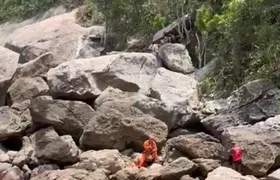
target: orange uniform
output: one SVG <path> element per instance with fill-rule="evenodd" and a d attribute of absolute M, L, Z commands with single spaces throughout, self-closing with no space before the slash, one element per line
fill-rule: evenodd
<path fill-rule="evenodd" d="M 137 163 L 138 168 L 144 167 L 143 166 L 144 164 L 147 159 L 151 156 L 153 160 L 158 160 L 157 150 L 157 146 L 155 140 L 153 138 L 149 138 L 149 140 L 146 140 L 143 145 L 144 150 L 140 156 Z"/>

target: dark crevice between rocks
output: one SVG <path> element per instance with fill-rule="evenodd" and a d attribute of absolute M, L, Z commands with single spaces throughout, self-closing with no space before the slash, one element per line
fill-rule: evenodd
<path fill-rule="evenodd" d="M 14 151 L 20 151 L 22 147 L 23 143 L 21 137 L 15 136 L 13 137 L 9 137 L 8 139 L 1 141 L 1 143 L 6 149 Z"/>
<path fill-rule="evenodd" d="M 13 103 L 11 99 L 10 93 L 7 93 L 6 95 L 5 102 L 5 106 L 7 106 L 11 107 Z"/>
<path fill-rule="evenodd" d="M 82 99 L 77 98 L 74 96 L 68 95 L 70 96 L 64 97 L 66 96 L 52 96 L 54 100 L 58 100 L 71 101 L 78 101 L 83 102 L 87 104 L 93 108 L 94 109 L 95 109 L 94 105 L 95 99 L 96 101 L 97 97 L 91 97 L 86 99 L 80 100 Z"/>

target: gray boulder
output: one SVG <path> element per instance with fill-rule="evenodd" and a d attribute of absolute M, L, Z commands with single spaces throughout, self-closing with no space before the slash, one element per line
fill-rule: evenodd
<path fill-rule="evenodd" d="M 40 77 L 35 77 L 33 78 L 20 78 L 15 81 L 10 87 L 8 90 L 8 94 L 12 103 L 16 103 L 14 102 L 20 103 L 26 100 L 27 100 L 38 97 L 39 96 L 46 95 L 48 92 L 49 88 L 46 82 Z"/>
<path fill-rule="evenodd" d="M 80 154 L 79 158 L 79 162 L 71 167 L 72 168 L 81 169 L 85 169 L 91 171 L 93 171 L 97 169 L 102 169 L 106 170 L 109 174 L 114 174 L 118 171 L 126 167 L 126 163 L 123 156 L 122 155 L 118 150 L 110 150 L 106 149 L 108 150 L 92 151 L 94 150 L 84 152 Z"/>
<path fill-rule="evenodd" d="M 162 146 L 166 139 L 168 130 L 167 126 L 163 122 L 148 115 L 144 114 L 138 109 L 125 104 L 122 104 L 109 102 L 105 104 L 98 108 L 95 114 L 85 128 L 82 136 L 80 140 L 80 144 L 85 148 L 104 149 L 113 149 L 124 150 L 127 146 L 131 146 L 135 148 L 142 149 L 142 144 L 148 137 L 150 135 L 154 136 L 158 144 Z"/>
<path fill-rule="evenodd" d="M 38 175 L 31 178 L 31 180 L 48 180 L 52 179 L 67 180 L 109 180 L 109 179 L 105 174 L 103 171 L 99 170 L 92 172 L 86 170 L 78 169 L 65 169 L 63 170 L 58 170 L 46 171 Z"/>
<path fill-rule="evenodd" d="M 156 59 L 154 55 L 146 53 L 122 53 L 120 54 L 108 55 L 95 58 L 85 59 L 78 59 L 70 62 L 64 63 L 55 68 L 51 69 L 48 73 L 48 83 L 50 87 L 51 94 L 56 97 L 69 97 L 84 100 L 94 98 L 98 96 L 109 86 L 118 88 L 124 91 L 135 92 L 140 92 L 148 95 L 151 82 L 156 72 L 157 68 L 161 67 L 161 62 Z"/>
<path fill-rule="evenodd" d="M 265 80 L 255 80 L 241 87 L 233 93 L 230 97 L 226 99 L 227 104 L 224 106 L 225 108 L 217 114 L 210 116 L 206 118 L 201 121 L 206 128 L 213 134 L 217 137 L 221 139 L 221 134 L 226 128 L 235 126 L 242 125 L 254 124 L 258 122 L 263 121 L 270 117 L 280 114 L 280 107 L 278 101 L 278 96 L 280 95 L 280 91 L 272 82 Z"/>
<path fill-rule="evenodd" d="M 279 162 L 280 152 L 280 147 L 278 143 L 280 139 L 280 117 L 279 115 L 262 122 L 260 122 L 254 125 L 231 127 L 227 128 L 222 134 L 222 142 L 226 150 L 230 148 L 233 142 L 237 143 L 243 150 L 243 154 L 242 163 L 245 168 L 245 172 L 257 176 L 263 176 L 272 168 L 276 168 L 280 166 L 280 160 Z"/>
<path fill-rule="evenodd" d="M 129 92 L 125 92 L 115 88 L 109 87 L 104 91 L 103 91 L 99 97 L 95 100 L 95 106 L 96 108 L 100 107 L 103 103 L 112 102 L 129 105 L 137 108 L 143 112 L 143 113 L 148 114 L 162 121 L 167 125 L 169 129 L 173 128 L 177 123 L 177 121 L 181 119 L 184 114 L 189 114 L 191 113 L 191 109 L 187 108 L 185 110 L 182 108 L 174 106 L 169 106 L 160 100 L 148 97 L 147 96 L 140 93 Z"/>
<path fill-rule="evenodd" d="M 35 124 L 44 125 L 50 125 L 54 127 L 58 133 L 65 135 L 69 134 L 72 135 L 75 140 L 78 140 L 82 133 L 84 128 L 92 117 L 94 116 L 95 112 L 90 106 L 83 102 L 76 101 L 54 100 L 49 97 L 47 98 L 43 97 L 39 97 L 32 100 L 30 108 L 33 121 Z"/>
<path fill-rule="evenodd" d="M 220 142 L 216 139 L 204 133 L 196 133 L 198 134 L 183 135 L 170 139 L 167 142 L 167 146 L 170 148 L 174 148 L 181 152 L 182 153 L 194 159 L 200 158 L 211 159 L 220 159 L 223 157 L 223 153 L 224 149 Z"/>
<path fill-rule="evenodd" d="M 159 68 L 155 77 L 152 83 L 151 90 L 151 96 L 154 98 L 161 100 L 165 103 L 169 105 L 182 106 L 186 106 L 197 107 L 198 105 L 198 99 L 197 82 L 192 76 L 188 75 L 184 75 L 180 73 L 173 72 L 163 68 Z"/>
<path fill-rule="evenodd" d="M 10 85 L 10 82 L 16 70 L 18 64 L 19 58 L 19 54 L 16 53 L 12 51 L 1 46 L 0 47 L 0 88 L 0 106 L 3 106 L 5 103 L 6 94 L 8 89 Z"/>
<path fill-rule="evenodd" d="M 12 109 L 7 106 L 4 106 L 0 107 L 0 123 L 1 121 L 0 130 L 0 139 L 6 139 L 13 136 L 19 136 L 30 126 L 31 122 L 30 120 L 23 117 L 22 117 L 15 113 Z"/>
<path fill-rule="evenodd" d="M 188 74 L 194 72 L 195 70 L 192 63 L 191 58 L 189 55 L 188 51 L 184 45 L 182 44 L 172 44 L 168 43 L 159 48 L 159 56 L 163 61 L 163 62 L 168 69 L 175 72 L 179 72 L 184 74 Z"/>
<path fill-rule="evenodd" d="M 206 179 L 207 180 L 221 180 L 225 179 L 230 180 L 257 180 L 257 179 L 251 176 L 243 176 L 239 173 L 229 168 L 225 167 L 220 167 L 209 173 Z"/>
<path fill-rule="evenodd" d="M 36 132 L 30 136 L 31 141 L 34 149 L 35 151 L 35 157 L 39 159 L 42 163 L 54 162 L 58 164 L 69 163 L 74 163 L 78 161 L 78 157 L 80 152 L 78 148 L 70 135 L 59 136 L 52 127 L 48 128 L 42 129 Z"/>

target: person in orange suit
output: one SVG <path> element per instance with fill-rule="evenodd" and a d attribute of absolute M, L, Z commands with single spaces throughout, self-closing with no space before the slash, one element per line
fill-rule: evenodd
<path fill-rule="evenodd" d="M 143 167 L 145 163 L 148 159 L 150 157 L 152 157 L 152 160 L 153 162 L 158 160 L 157 147 L 157 145 L 155 139 L 151 136 L 150 135 L 149 139 L 144 142 L 143 146 L 144 150 L 140 156 L 136 164 L 137 164 L 138 169 L 139 168 Z"/>

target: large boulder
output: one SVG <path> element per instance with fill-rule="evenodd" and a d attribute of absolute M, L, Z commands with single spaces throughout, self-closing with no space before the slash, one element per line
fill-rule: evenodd
<path fill-rule="evenodd" d="M 170 71 L 164 68 L 159 68 L 155 77 L 152 83 L 151 90 L 151 96 L 154 98 L 161 100 L 167 104 L 172 105 L 186 106 L 188 105 L 192 107 L 197 107 L 198 105 L 198 100 L 197 81 L 190 75 L 185 75 L 183 74 Z"/>
<path fill-rule="evenodd" d="M 196 133 L 198 134 L 181 135 L 177 137 L 168 140 L 167 143 L 168 148 L 174 148 L 181 152 L 182 153 L 194 159 L 200 158 L 211 159 L 221 159 L 223 154 L 224 149 L 219 140 L 212 137 L 211 136 L 204 133 Z"/>
<path fill-rule="evenodd" d="M 197 168 L 193 162 L 184 157 L 180 157 L 182 158 L 179 158 L 173 162 L 165 166 L 162 166 L 158 164 L 154 164 L 149 168 L 148 169 L 144 168 L 140 169 L 135 168 L 137 169 L 131 167 L 123 169 L 119 171 L 114 175 L 112 179 L 115 180 L 133 180 L 137 179 L 142 180 L 169 180 L 171 179 L 178 180 L 183 176 L 188 174 L 192 174 L 196 169 Z"/>
<path fill-rule="evenodd" d="M 136 108 L 125 104 L 122 104 L 109 102 L 103 105 L 97 109 L 96 113 L 85 128 L 82 136 L 80 140 L 80 144 L 85 148 L 104 149 L 115 149 L 122 150 L 129 146 L 136 148 L 142 149 L 142 144 L 148 137 L 150 135 L 154 136 L 158 144 L 162 145 L 166 139 L 168 131 L 167 125 L 161 121 L 150 116 L 145 114 Z"/>
<path fill-rule="evenodd" d="M 8 89 L 10 85 L 10 82 L 16 70 L 18 64 L 19 58 L 19 54 L 16 53 L 12 51 L 1 46 L 0 47 L 0 106 L 3 106 L 5 103 L 6 94 Z"/>
<path fill-rule="evenodd" d="M 172 44 L 168 43 L 159 48 L 159 56 L 163 61 L 163 62 L 168 69 L 175 72 L 179 72 L 184 74 L 188 74 L 194 72 L 195 68 L 194 68 L 190 57 L 185 45 L 181 44 Z"/>
<path fill-rule="evenodd" d="M 35 99 L 31 100 L 31 104 L 30 108 L 33 121 L 34 124 L 45 125 L 49 125 L 53 126 L 58 133 L 66 135 L 68 134 L 72 135 L 75 140 L 78 140 L 82 133 L 84 128 L 91 118 L 94 116 L 95 112 L 90 106 L 83 102 L 77 101 L 55 100 L 49 97 L 42 96 Z"/>
<path fill-rule="evenodd" d="M 149 94 L 149 90 L 151 82 L 156 72 L 157 68 L 161 67 L 161 63 L 154 55 L 146 53 L 122 53 L 120 54 L 108 55 L 95 58 L 85 59 L 78 59 L 70 62 L 64 63 L 55 68 L 51 69 L 48 73 L 48 83 L 50 87 L 51 94 L 56 97 L 69 97 L 83 100 L 95 98 L 98 95 L 109 86 L 115 87 L 125 91 L 138 92 Z"/>
<path fill-rule="evenodd" d="M 209 173 L 206 179 L 207 180 L 225 180 L 223 179 L 230 180 L 257 180 L 256 178 L 248 176 L 243 176 L 239 173 L 229 168 L 225 167 L 220 167 Z"/>
<path fill-rule="evenodd" d="M 8 94 L 12 103 L 16 103 L 14 102 L 20 103 L 26 100 L 27 100 L 38 97 L 39 96 L 46 95 L 48 92 L 49 88 L 46 82 L 40 77 L 36 77 L 34 78 L 20 78 L 15 81 L 10 87 L 8 90 Z"/>
<path fill-rule="evenodd" d="M 222 134 L 222 142 L 226 150 L 230 148 L 233 142 L 237 143 L 243 150 L 243 154 L 242 163 L 245 168 L 245 172 L 257 176 L 262 176 L 266 174 L 271 168 L 280 168 L 280 147 L 279 143 L 280 137 L 280 115 L 277 116 L 269 119 L 264 122 L 260 122 L 254 125 L 243 126 L 231 127 L 227 128 Z"/>
<path fill-rule="evenodd" d="M 3 106 L 1 107 L 0 108 L 0 131 L 0 139 L 6 139 L 13 136 L 21 136 L 24 132 L 30 125 L 31 123 L 30 119 L 27 119 L 15 113 L 12 109 L 7 106 Z"/>
<path fill-rule="evenodd" d="M 34 24 L 28 25 L 21 28 L 17 29 L 12 33 L 8 37 L 5 46 L 19 53 L 21 53 L 27 46 L 31 46 L 50 52 L 53 56 L 57 65 L 63 62 L 72 60 L 76 58 L 78 52 L 77 51 L 79 44 L 79 40 L 82 36 L 90 33 L 91 28 L 84 28 L 77 24 L 76 25 L 75 18 L 76 10 L 72 11 L 72 12 L 52 17 Z M 37 54 L 41 56 L 41 53 Z M 28 59 L 24 61 L 29 61 Z M 34 56 L 31 57 L 34 58 Z"/>
<path fill-rule="evenodd" d="M 5 171 L 0 173 L 0 179 L 3 180 L 22 180 L 24 178 L 24 174 L 18 167 L 14 166 L 15 167 L 10 168 Z"/>
<path fill-rule="evenodd" d="M 157 99 L 151 98 L 147 96 L 140 93 L 129 92 L 125 92 L 115 88 L 109 87 L 104 91 L 103 91 L 99 97 L 95 100 L 95 108 L 99 107 L 104 103 L 111 102 L 115 102 L 120 104 L 124 104 L 135 107 L 142 111 L 143 113 L 148 114 L 162 121 L 167 125 L 169 129 L 173 128 L 176 124 L 177 121 L 181 119 L 184 114 L 190 114 L 191 110 L 186 108 L 186 109 L 174 106 L 169 106 L 167 105 L 163 102 Z"/>
<path fill-rule="evenodd" d="M 36 132 L 30 136 L 31 141 L 34 149 L 35 149 L 35 157 L 36 157 L 42 162 L 48 163 L 49 162 L 54 162 L 58 164 L 73 163 L 77 162 L 80 151 L 79 150 L 72 138 L 72 137 L 68 135 L 60 136 L 56 133 L 52 127 L 42 129 Z"/>
<path fill-rule="evenodd" d="M 226 99 L 227 104 L 223 106 L 225 107 L 217 114 L 213 115 L 206 118 L 201 121 L 206 128 L 213 134 L 220 139 L 221 134 L 226 128 L 234 126 L 243 125 L 254 124 L 258 122 L 263 121 L 270 117 L 280 114 L 280 107 L 278 98 L 280 94 L 280 90 L 270 81 L 259 79 L 261 80 L 256 80 L 244 85 L 234 92 L 233 92 L 231 96 Z"/>
<path fill-rule="evenodd" d="M 76 164 L 71 167 L 73 168 L 91 170 L 91 171 L 97 169 L 102 169 L 106 170 L 110 174 L 114 174 L 118 171 L 122 169 L 126 166 L 126 163 L 123 156 L 122 155 L 118 150 L 104 150 L 96 151 L 90 150 L 92 151 L 87 151 L 82 153 L 79 157 L 79 163 Z"/>
<path fill-rule="evenodd" d="M 48 180 L 52 179 L 63 180 L 109 180 L 109 179 L 105 174 L 105 173 L 100 170 L 99 170 L 92 172 L 86 170 L 78 169 L 67 169 L 63 170 L 58 170 L 46 171 L 38 175 L 31 178 L 31 180 Z"/>

